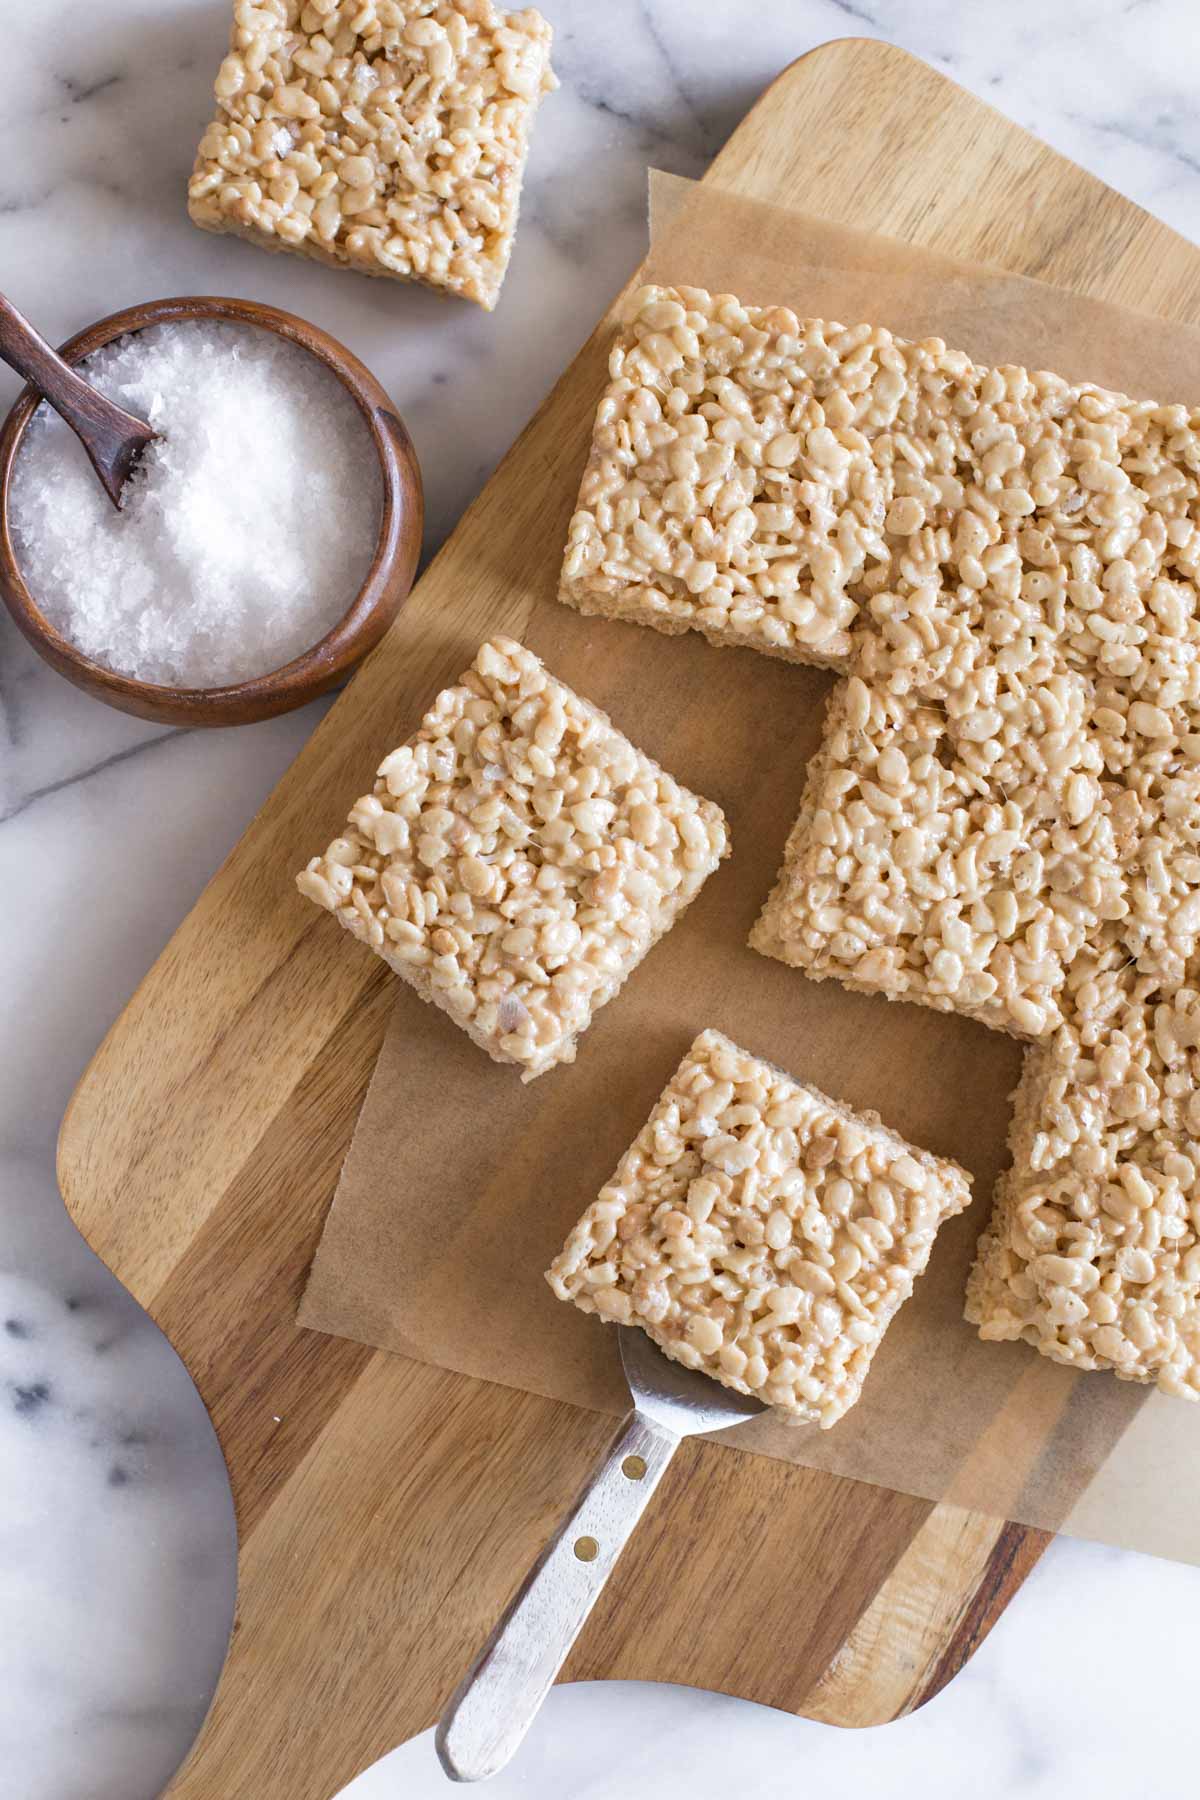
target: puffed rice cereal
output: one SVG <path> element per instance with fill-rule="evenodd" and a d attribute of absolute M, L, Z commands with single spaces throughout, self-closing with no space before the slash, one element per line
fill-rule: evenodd
<path fill-rule="evenodd" d="M 694 627 L 716 644 L 749 646 L 786 659 L 839 666 L 850 652 L 849 630 L 859 610 L 849 590 L 883 549 L 883 487 L 870 455 L 868 435 L 885 429 L 903 389 L 898 373 L 866 363 L 865 332 L 801 323 L 788 308 L 748 308 L 729 295 L 712 296 L 701 289 L 647 287 L 634 298 L 631 322 L 616 338 L 566 550 L 558 596 L 581 611 L 640 622 L 672 635 Z"/>
<path fill-rule="evenodd" d="M 810 763 L 801 812 L 791 835 L 778 882 L 750 936 L 751 945 L 820 979 L 834 975 L 848 986 L 964 1014 L 1035 1040 L 1059 1023 L 1058 998 L 1067 970 L 1089 936 L 1128 904 L 1109 810 L 1096 804 L 1102 763 L 1086 737 L 1084 683 L 1034 643 L 1018 675 L 997 672 L 977 604 L 950 609 L 964 655 L 955 686 L 906 669 L 903 689 L 854 675 L 831 696 L 822 744 Z M 915 592 L 903 609 L 909 626 L 927 616 L 928 589 Z M 1086 789 L 1084 816 L 1071 824 L 1072 784 Z M 984 743 L 976 736 L 997 715 L 1007 723 Z"/>
<path fill-rule="evenodd" d="M 831 1427 L 855 1402 L 887 1326 L 925 1268 L 939 1224 L 969 1204 L 969 1180 L 961 1167 L 910 1146 L 869 1113 L 857 1115 L 749 1053 L 713 1029 L 698 1036 L 613 1176 L 577 1224 L 546 1276 L 556 1295 L 607 1321 L 640 1326 L 673 1359 L 811 1423 Z"/>
<path fill-rule="evenodd" d="M 966 1316 L 987 1340 L 1023 1340 L 1057 1361 L 1082 1369 L 1110 1369 L 1122 1378 L 1154 1383 L 1167 1394 L 1200 1399 L 1200 962 L 1193 965 L 1186 985 L 1163 991 L 1155 974 L 1141 974 L 1115 931 L 1100 948 L 1089 948 L 1073 963 L 1064 998 L 1065 1022 L 1050 1041 L 1027 1052 L 1010 1137 L 1014 1167 L 1003 1177 L 967 1288 Z"/>
<path fill-rule="evenodd" d="M 504 13 L 489 0 L 235 0 L 231 46 L 215 80 L 217 114 L 201 140 L 188 192 L 189 216 L 203 229 L 237 234 L 269 250 L 288 250 L 361 273 L 421 282 L 462 295 L 490 310 L 496 302 L 512 248 L 531 127 L 540 96 L 556 85 L 549 66 L 551 27 L 535 10 Z"/>
<path fill-rule="evenodd" d="M 810 973 L 967 1013 L 1037 1040 L 1060 1024 L 1059 993 L 1074 958 L 1115 922 L 1138 957 L 1175 984 L 1200 937 L 1200 629 L 1195 612 L 1200 564 L 1200 416 L 1037 375 L 970 366 L 927 417 L 911 451 L 958 467 L 963 489 L 958 510 L 940 513 L 923 489 L 926 521 L 877 592 L 863 595 L 847 683 L 831 703 L 829 735 L 812 768 L 801 816 L 753 942 Z M 935 345 L 934 368 L 958 363 Z"/>
<path fill-rule="evenodd" d="M 377 953 L 425 999 L 443 1008 L 495 1061 L 520 1066 L 525 1082 L 575 1056 L 577 1038 L 659 938 L 675 923 L 729 849 L 727 826 L 718 806 L 689 792 L 618 732 L 606 715 L 549 674 L 535 654 L 511 639 L 499 637 L 484 643 L 462 681 L 438 694 L 416 734 L 382 761 L 374 788 L 351 809 L 347 830 L 297 876 L 297 887 Z"/>
<path fill-rule="evenodd" d="M 750 938 L 753 946 L 822 979 L 963 1013 L 1032 1041 L 1012 1136 L 1013 1158 L 972 1281 L 968 1314 L 988 1337 L 1019 1337 L 1080 1368 L 1107 1368 L 1193 1398 L 1200 1389 L 1199 1100 L 1200 1063 L 1191 1037 L 1200 970 L 1200 414 L 1009 366 L 985 368 L 935 339 L 910 344 L 875 326 L 844 327 L 694 289 L 645 289 L 614 349 L 566 556 L 560 597 L 578 607 L 836 668 L 842 674 L 777 883 Z"/>

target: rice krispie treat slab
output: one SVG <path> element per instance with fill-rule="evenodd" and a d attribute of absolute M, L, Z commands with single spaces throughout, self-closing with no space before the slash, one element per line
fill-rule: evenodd
<path fill-rule="evenodd" d="M 725 820 L 718 806 L 691 793 L 621 735 L 605 714 L 549 674 L 535 654 L 509 638 L 486 641 L 460 683 L 439 693 L 414 736 L 383 760 L 373 790 L 352 807 L 347 830 L 297 876 L 297 886 L 402 975 L 424 999 L 441 1006 L 493 1060 L 520 1066 L 525 1082 L 575 1055 L 577 1036 L 687 906 L 730 848 Z"/>
<path fill-rule="evenodd" d="M 1024 1340 L 1055 1360 L 1082 1369 L 1106 1369 L 1181 1397 L 1200 1399 L 1200 967 L 1193 968 L 1190 984 L 1164 995 L 1153 976 L 1138 974 L 1115 935 L 1103 949 L 1080 958 L 1070 978 L 1064 1025 L 1051 1042 L 1029 1051 L 1017 1094 L 1011 1137 L 1013 1167 L 1002 1179 L 967 1288 L 966 1316 L 987 1340 Z"/>
<path fill-rule="evenodd" d="M 1014 1125 L 1013 1160 L 972 1285 L 971 1314 L 990 1336 L 1021 1335 L 1051 1355 L 1192 1393 L 1200 1308 L 1179 1207 L 1198 1191 L 1183 1092 L 1200 944 L 1200 414 L 1015 367 L 983 367 L 938 341 L 906 342 L 875 326 L 849 328 L 692 289 L 644 289 L 614 349 L 564 563 L 561 597 L 573 606 L 841 670 L 778 880 L 751 935 L 752 946 L 815 977 L 964 1014 L 1034 1042 Z M 1093 1163 L 1081 1132 L 1120 1146 L 1123 1167 L 1156 1169 L 1148 1227 L 1113 1224 L 1127 1202 L 1113 1169 Z M 1031 1275 L 1026 1217 L 1044 1201 L 1048 1170 L 1070 1224 Z M 1100 1061 L 1099 976 L 1137 996 Z M 1092 1309 L 1057 1288 L 1065 1255 Z M 1128 1055 L 1144 1058 L 1138 1079 L 1109 1079 Z"/>
<path fill-rule="evenodd" d="M 856 1115 L 708 1029 L 696 1039 L 612 1178 L 575 1227 L 546 1277 L 557 1296 L 612 1322 L 638 1325 L 672 1358 L 808 1422 L 830 1427 L 854 1404 L 887 1326 L 927 1263 L 938 1226 L 970 1202 L 968 1177 L 956 1164 L 912 1148 L 870 1113 Z"/>
<path fill-rule="evenodd" d="M 215 81 L 217 113 L 201 140 L 188 192 L 189 216 L 203 229 L 236 234 L 270 250 L 288 250 L 361 273 L 417 281 L 462 295 L 490 310 L 496 302 L 511 252 L 532 123 L 540 97 L 556 85 L 549 66 L 551 27 L 536 11 L 503 12 L 489 0 L 235 0 L 231 46 Z"/>
<path fill-rule="evenodd" d="M 936 338 L 909 342 L 876 325 L 847 326 L 692 288 L 646 287 L 634 297 L 630 322 L 616 337 L 565 555 L 559 598 L 585 612 L 638 620 L 671 634 L 694 627 L 716 643 L 741 644 L 790 659 L 849 669 L 852 630 L 875 596 L 900 586 L 961 587 L 1003 603 L 1017 596 L 1045 609 L 1069 666 L 1119 681 L 1135 676 L 1142 610 L 1136 599 L 1153 591 L 1151 629 L 1180 636 L 1200 566 L 1198 418 L 1185 408 L 1142 402 L 1042 371 L 980 365 Z"/>

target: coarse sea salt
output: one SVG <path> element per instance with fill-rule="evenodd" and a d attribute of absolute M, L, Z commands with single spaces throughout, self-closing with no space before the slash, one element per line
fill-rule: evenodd
<path fill-rule="evenodd" d="M 381 527 L 382 479 L 367 422 L 339 380 L 312 355 L 265 330 L 222 322 L 163 324 L 126 336 L 89 357 L 80 368 L 92 384 L 163 434 L 146 452 L 126 488 L 121 512 L 114 510 L 74 434 L 44 403 L 36 410 L 12 473 L 8 512 L 17 559 L 27 585 L 46 618 L 88 657 L 110 669 L 149 683 L 210 688 L 243 681 L 280 667 L 319 641 L 347 611 L 367 574 Z"/>

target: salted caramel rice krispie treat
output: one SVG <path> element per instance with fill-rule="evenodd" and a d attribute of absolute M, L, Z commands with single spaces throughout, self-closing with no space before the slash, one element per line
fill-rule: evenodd
<path fill-rule="evenodd" d="M 968 1313 L 987 1337 L 1018 1337 L 1079 1368 L 1106 1368 L 1193 1398 L 1200 1390 L 1200 1110 L 1200 1024 L 1200 413 L 1013 366 L 986 368 L 935 339 L 911 344 L 876 326 L 846 327 L 686 288 L 645 290 L 615 347 L 564 565 L 562 597 L 578 607 L 834 667 L 842 672 L 777 883 L 750 938 L 753 946 L 815 977 L 964 1014 L 1032 1041 L 1013 1126 L 1013 1157 L 972 1281 Z"/>
<path fill-rule="evenodd" d="M 854 1404 L 887 1326 L 925 1268 L 938 1226 L 970 1201 L 968 1177 L 956 1164 L 911 1147 L 870 1113 L 857 1115 L 735 1045 L 716 1030 L 699 1035 L 607 1185 L 576 1226 L 546 1276 L 557 1296 L 609 1321 L 640 1326 L 672 1358 L 813 1424 L 830 1427 Z"/>
<path fill-rule="evenodd" d="M 267 249 L 292 251 L 361 273 L 417 281 L 462 295 L 489 309 L 495 304 L 510 256 L 534 114 L 542 94 L 556 85 L 549 66 L 551 27 L 535 10 L 504 12 L 488 0 L 235 0 L 231 46 L 215 80 L 217 113 L 201 141 L 188 193 L 189 216 L 204 229 L 237 234 Z"/>
<path fill-rule="evenodd" d="M 1112 921 L 1172 918 L 1174 976 L 1200 931 L 1200 889 L 1182 872 L 1188 820 L 1200 806 L 1200 415 L 1016 367 L 985 367 L 934 339 L 910 343 L 877 326 L 844 326 L 689 288 L 645 288 L 615 344 L 563 568 L 561 597 L 575 607 L 838 668 L 852 678 L 835 696 L 781 873 L 751 943 L 814 976 L 963 1013 L 1037 1041 L 1060 1024 L 1059 995 L 1074 957 Z"/>
<path fill-rule="evenodd" d="M 978 606 L 957 607 L 960 655 L 949 659 L 952 680 L 925 678 L 910 665 L 901 689 L 855 675 L 836 689 L 828 707 L 822 743 L 809 765 L 801 811 L 788 842 L 779 878 L 750 937 L 752 946 L 820 979 L 833 976 L 849 987 L 961 1013 L 1028 1039 L 1040 1039 L 1060 1021 L 1058 999 L 1069 967 L 1091 935 L 1128 905 L 1110 810 L 1101 802 L 1102 759 L 1086 728 L 1087 686 L 1033 636 L 1014 636 L 1009 672 L 996 670 Z M 905 606 L 906 630 L 921 619 L 928 590 Z"/>
<path fill-rule="evenodd" d="M 581 611 L 644 623 L 672 635 L 693 627 L 717 644 L 749 646 L 786 659 L 839 666 L 850 653 L 849 630 L 859 609 L 850 589 L 883 546 L 884 489 L 863 434 L 886 428 L 904 386 L 899 374 L 877 368 L 874 389 L 863 384 L 862 334 L 805 323 L 785 307 L 757 308 L 699 289 L 646 287 L 635 296 L 631 320 L 615 339 L 574 516 L 571 523 L 558 596 Z"/>
<path fill-rule="evenodd" d="M 1200 960 L 1174 992 L 1163 992 L 1156 975 L 1140 973 L 1115 931 L 1076 960 L 1064 996 L 1064 1022 L 1051 1041 L 1029 1050 L 1017 1094 L 1011 1134 L 1012 1168 L 1002 1179 L 968 1286 L 966 1315 L 985 1339 L 1026 1341 L 1048 1356 L 1079 1369 L 1106 1369 L 1178 1396 L 1200 1399 Z"/>
<path fill-rule="evenodd" d="M 1170 637 L 1191 605 L 1173 583 L 1195 580 L 1200 544 L 1193 521 L 1198 424 L 1186 408 L 1138 401 L 1043 371 L 981 365 L 935 338 L 909 342 L 878 326 L 802 318 L 786 306 L 759 307 L 698 288 L 646 287 L 633 298 L 629 321 L 615 337 L 563 566 L 560 598 L 583 611 L 636 620 L 668 633 L 697 628 L 713 641 L 850 671 L 852 627 L 866 621 L 872 597 L 922 586 L 1008 598 L 1013 593 L 1046 609 L 1068 666 L 1119 682 L 1133 676 L 1135 596 L 1155 591 L 1152 615 Z"/>
<path fill-rule="evenodd" d="M 299 889 L 377 953 L 425 999 L 443 1008 L 495 1061 L 517 1065 L 526 1082 L 556 1064 L 574 1060 L 577 1037 L 660 937 L 673 925 L 729 850 L 726 822 L 718 806 L 689 792 L 621 735 L 606 715 L 549 674 L 535 654 L 511 639 L 486 641 L 461 681 L 438 695 L 414 736 L 384 759 L 372 790 L 352 807 L 346 830 L 296 878 Z"/>

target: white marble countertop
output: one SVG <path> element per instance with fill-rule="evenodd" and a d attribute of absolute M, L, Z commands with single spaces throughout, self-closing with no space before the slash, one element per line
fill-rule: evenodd
<path fill-rule="evenodd" d="M 503 303 L 495 316 L 204 237 L 188 225 L 180 199 L 227 29 L 227 0 L 45 0 L 6 9 L 0 76 L 0 265 L 4 290 L 54 339 L 113 309 L 159 293 L 205 291 L 250 295 L 308 315 L 351 345 L 388 386 L 413 431 L 425 468 L 432 549 L 457 517 L 643 249 L 647 163 L 697 175 L 769 79 L 791 58 L 832 35 L 883 35 L 913 49 L 1194 238 L 1200 234 L 1200 131 L 1194 105 L 1200 14 L 1191 0 L 1010 0 L 1004 8 L 921 0 L 548 0 L 563 87 L 539 119 L 520 237 Z M 158 1793 L 195 1731 L 218 1667 L 230 1596 L 229 1521 L 223 1473 L 198 1400 L 161 1338 L 78 1241 L 54 1191 L 53 1138 L 69 1092 L 106 1027 L 315 723 L 315 709 L 266 725 L 210 735 L 147 728 L 83 698 L 38 664 L 5 622 L 0 629 L 0 1539 L 0 1788 L 5 1800 L 146 1800 Z M 879 1732 L 845 1734 L 742 1703 L 677 1689 L 602 1684 L 556 1691 L 520 1761 L 493 1793 L 707 1800 L 739 1780 L 743 1792 L 951 1796 L 1176 1796 L 1194 1792 L 1200 1753 L 1196 1636 L 1200 1572 L 1081 1544 L 1056 1544 L 965 1673 L 920 1715 Z M 356 1800 L 446 1792 L 427 1737 L 401 1749 L 353 1786 Z"/>

